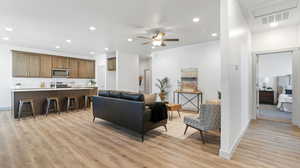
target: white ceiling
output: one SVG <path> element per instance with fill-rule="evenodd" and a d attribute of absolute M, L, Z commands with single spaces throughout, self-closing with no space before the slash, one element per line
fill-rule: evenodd
<path fill-rule="evenodd" d="M 279 21 L 278 27 L 282 27 L 287 26 L 300 24 L 300 7 L 299 0 L 240 0 L 240 4 L 242 8 L 244 13 L 247 18 L 253 32 L 267 31 L 268 30 L 272 29 L 269 24 L 262 24 L 262 18 L 267 16 L 274 15 L 286 12 L 289 12 L 289 17 L 287 20 Z"/>
<path fill-rule="evenodd" d="M 163 28 L 173 32 L 168 37 L 180 37 L 180 43 L 169 42 L 170 47 L 175 47 L 213 40 L 219 37 L 212 37 L 211 33 L 219 32 L 219 0 L 136 0 L 1 0 L 0 9 L 0 37 L 10 37 L 9 41 L 0 40 L 1 43 L 6 43 L 42 49 L 56 50 L 71 53 L 83 55 L 88 55 L 90 51 L 94 51 L 98 54 L 103 53 L 106 46 L 112 50 L 119 49 L 133 51 L 145 54 L 151 52 L 151 47 L 139 45 L 144 41 L 135 39 L 130 43 L 126 40 L 140 34 L 145 34 L 149 29 L 158 28 Z M 200 22 L 196 24 L 192 22 L 193 17 L 200 17 Z M 8 32 L 4 30 L 5 26 L 14 28 L 14 32 Z M 89 26 L 94 26 L 98 29 L 93 32 L 89 31 Z M 73 40 L 71 44 L 66 43 L 67 39 Z M 62 47 L 59 50 L 54 48 L 58 45 Z"/>

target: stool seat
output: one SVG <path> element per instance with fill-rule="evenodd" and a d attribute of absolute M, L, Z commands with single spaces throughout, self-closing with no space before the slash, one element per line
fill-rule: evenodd
<path fill-rule="evenodd" d="M 24 104 L 29 104 L 31 107 L 31 111 L 34 118 L 35 116 L 35 112 L 33 100 L 32 98 L 24 98 L 20 100 L 19 101 L 18 117 L 19 121 L 20 119 L 23 107 Z"/>

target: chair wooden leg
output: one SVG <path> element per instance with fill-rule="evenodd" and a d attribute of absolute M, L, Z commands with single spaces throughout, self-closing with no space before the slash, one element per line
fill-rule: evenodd
<path fill-rule="evenodd" d="M 201 137 L 203 144 L 205 144 L 205 140 L 204 135 L 202 130 L 200 130 Z"/>
<path fill-rule="evenodd" d="M 95 117 L 96 119 L 95 115 L 93 118 L 93 122 L 95 122 Z"/>
<path fill-rule="evenodd" d="M 189 126 L 187 124 L 184 132 L 184 136 L 185 135 Z"/>
<path fill-rule="evenodd" d="M 168 130 L 167 131 L 167 126 L 165 124 L 164 126 L 166 133 Z"/>

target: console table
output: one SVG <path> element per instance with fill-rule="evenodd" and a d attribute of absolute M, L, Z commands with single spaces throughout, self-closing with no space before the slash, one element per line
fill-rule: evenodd
<path fill-rule="evenodd" d="M 184 98 L 187 101 L 183 103 L 182 106 L 184 106 L 190 103 L 191 104 L 196 108 L 198 113 L 200 112 L 200 104 L 202 104 L 203 100 L 203 93 L 199 91 L 197 92 L 178 91 L 174 91 L 173 94 L 173 101 L 175 104 L 175 98 L 177 94 L 177 104 L 181 104 L 180 101 L 180 96 Z M 195 99 L 197 99 L 197 103 L 196 104 L 192 101 Z M 192 95 L 192 97 L 188 97 L 185 95 Z M 200 99 L 201 101 L 199 104 Z"/>

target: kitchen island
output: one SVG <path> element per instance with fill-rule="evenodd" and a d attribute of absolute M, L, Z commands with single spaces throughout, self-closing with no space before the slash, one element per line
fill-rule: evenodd
<path fill-rule="evenodd" d="M 84 107 L 84 96 L 92 96 L 97 95 L 97 91 L 98 89 L 94 87 L 85 87 L 81 88 L 30 88 L 14 89 L 11 91 L 12 97 L 12 115 L 17 119 L 19 102 L 22 99 L 29 99 L 27 98 L 33 99 L 34 105 L 34 107 L 36 115 L 45 114 L 46 109 L 47 99 L 49 97 L 57 97 L 59 100 L 59 105 L 62 112 L 66 111 L 67 103 L 67 97 L 69 96 L 76 97 L 78 101 L 78 105 L 79 109 L 85 108 Z M 32 115 L 31 110 L 29 106 L 24 106 L 23 112 L 22 113 L 22 117 L 30 116 Z"/>

